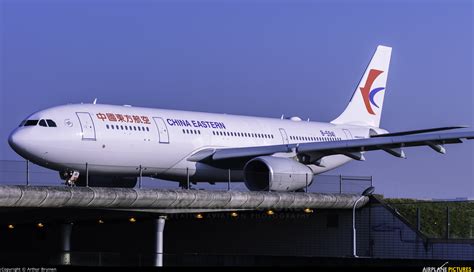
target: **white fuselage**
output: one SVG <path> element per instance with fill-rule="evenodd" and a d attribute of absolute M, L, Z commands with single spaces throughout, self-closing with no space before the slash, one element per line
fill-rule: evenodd
<path fill-rule="evenodd" d="M 23 157 L 45 167 L 59 171 L 70 170 L 85 171 L 87 162 L 89 173 L 135 176 L 142 175 L 181 181 L 189 175 L 200 181 L 225 181 L 228 176 L 228 170 L 215 168 L 202 163 L 188 161 L 187 158 L 198 151 L 211 148 L 229 148 L 274 145 L 294 143 L 334 141 L 367 138 L 371 129 L 382 130 L 377 128 L 304 121 L 294 118 L 290 120 L 195 112 L 123 106 L 91 104 L 74 104 L 50 108 L 33 114 L 25 120 L 34 120 L 17 128 L 10 136 L 10 145 Z M 311 170 L 316 174 L 331 170 L 351 160 L 343 155 L 334 155 L 322 158 L 324 167 L 310 165 Z M 36 120 L 53 120 L 56 127 L 51 126 L 33 125 Z"/>

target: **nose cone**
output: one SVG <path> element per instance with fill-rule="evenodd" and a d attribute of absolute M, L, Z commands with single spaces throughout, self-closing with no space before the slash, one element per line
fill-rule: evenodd
<path fill-rule="evenodd" d="M 32 139 L 29 136 L 26 130 L 24 129 L 17 129 L 11 133 L 9 137 L 8 142 L 11 148 L 20 155 L 25 158 L 28 158 L 29 148 L 28 146 Z"/>

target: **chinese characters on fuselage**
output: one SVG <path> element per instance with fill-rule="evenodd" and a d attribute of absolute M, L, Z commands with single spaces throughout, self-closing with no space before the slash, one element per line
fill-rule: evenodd
<path fill-rule="evenodd" d="M 111 113 L 97 113 L 96 115 L 98 119 L 104 121 L 117 122 L 147 124 L 151 124 L 150 119 L 146 116 L 131 115 L 127 115 Z"/>

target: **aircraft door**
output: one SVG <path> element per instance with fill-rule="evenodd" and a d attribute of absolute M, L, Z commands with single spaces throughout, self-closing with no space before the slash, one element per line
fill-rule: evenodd
<path fill-rule="evenodd" d="M 95 141 L 96 139 L 96 133 L 94 124 L 92 119 L 89 113 L 87 112 L 76 112 L 77 117 L 78 117 L 82 132 L 82 140 L 91 140 Z"/>
<path fill-rule="evenodd" d="M 169 135 L 168 130 L 166 124 L 162 118 L 160 117 L 153 117 L 155 123 L 157 127 L 159 136 L 159 143 L 169 143 Z"/>
<path fill-rule="evenodd" d="M 347 139 L 349 140 L 353 138 L 351 132 L 347 129 L 343 129 L 344 134 L 345 132 L 346 138 Z"/>
<path fill-rule="evenodd" d="M 285 130 L 286 129 L 281 128 L 279 129 L 280 131 L 283 142 L 283 144 L 289 144 L 289 141 L 288 136 Z"/>

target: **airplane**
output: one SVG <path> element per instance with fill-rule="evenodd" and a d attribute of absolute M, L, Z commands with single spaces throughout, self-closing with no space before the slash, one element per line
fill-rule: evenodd
<path fill-rule="evenodd" d="M 195 182 L 226 182 L 230 179 L 234 182 L 243 182 L 250 191 L 298 191 L 310 185 L 314 176 L 333 169 L 353 160 L 365 161 L 364 153 L 368 151 L 381 150 L 400 158 L 406 158 L 404 148 L 419 146 L 427 146 L 442 154 L 446 152 L 444 144 L 462 143 L 464 139 L 474 139 L 474 131 L 437 133 L 439 131 L 464 128 L 460 126 L 443 127 L 391 133 L 379 127 L 383 106 L 392 48 L 379 45 L 344 111 L 335 119 L 328 123 L 303 121 L 300 117 L 283 118 L 279 119 L 150 108 L 99 104 L 71 104 L 54 107 L 36 112 L 27 117 L 10 135 L 8 141 L 13 150 L 26 159 L 41 166 L 58 171 L 67 184 L 80 186 L 135 187 L 138 177 L 145 176 L 175 181 L 183 186 L 191 180 Z"/>

